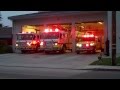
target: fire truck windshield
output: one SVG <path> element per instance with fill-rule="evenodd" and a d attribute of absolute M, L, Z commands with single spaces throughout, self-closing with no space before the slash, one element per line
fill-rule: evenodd
<path fill-rule="evenodd" d="M 31 40 L 35 39 L 35 35 L 31 34 L 18 34 L 17 36 L 17 40 Z"/>
<path fill-rule="evenodd" d="M 95 41 L 95 37 L 91 37 L 87 38 L 82 37 L 81 36 L 80 41 Z"/>
<path fill-rule="evenodd" d="M 58 39 L 59 37 L 59 32 L 50 32 L 48 33 L 42 33 L 41 35 L 41 39 Z"/>

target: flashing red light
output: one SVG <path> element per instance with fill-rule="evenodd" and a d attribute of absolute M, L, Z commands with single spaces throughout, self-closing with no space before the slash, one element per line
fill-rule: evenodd
<path fill-rule="evenodd" d="M 41 47 L 44 43 L 42 42 L 40 43 Z"/>
<path fill-rule="evenodd" d="M 86 47 L 89 47 L 89 44 L 86 44 Z"/>
<path fill-rule="evenodd" d="M 49 29 L 45 29 L 45 32 L 49 32 Z"/>
<path fill-rule="evenodd" d="M 32 44 L 36 44 L 38 42 L 34 41 L 33 40 Z"/>
<path fill-rule="evenodd" d="M 55 31 L 56 32 L 58 32 L 60 30 L 56 28 Z"/>
<path fill-rule="evenodd" d="M 39 43 L 41 41 L 38 40 L 37 42 Z"/>

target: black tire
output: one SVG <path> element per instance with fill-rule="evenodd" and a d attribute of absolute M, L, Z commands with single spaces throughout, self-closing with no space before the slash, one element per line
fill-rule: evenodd
<path fill-rule="evenodd" d="M 92 50 L 92 54 L 96 54 L 96 50 Z"/>
<path fill-rule="evenodd" d="M 78 54 L 80 54 L 80 51 L 75 52 Z"/>
<path fill-rule="evenodd" d="M 26 53 L 26 50 L 21 50 L 22 55 L 23 54 Z"/>
<path fill-rule="evenodd" d="M 60 52 L 61 53 L 63 54 L 67 51 L 66 50 L 65 46 L 63 46 Z"/>
<path fill-rule="evenodd" d="M 45 54 L 49 54 L 50 52 L 49 51 L 45 51 Z"/>
<path fill-rule="evenodd" d="M 35 53 L 38 53 L 39 52 L 38 47 L 37 47 L 35 51 Z"/>

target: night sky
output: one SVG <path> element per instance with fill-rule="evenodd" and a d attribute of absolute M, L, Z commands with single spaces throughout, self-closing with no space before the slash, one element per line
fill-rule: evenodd
<path fill-rule="evenodd" d="M 9 20 L 8 19 L 9 16 L 13 16 L 18 15 L 32 13 L 36 13 L 38 11 L 1 11 L 2 17 L 2 22 L 3 26 L 12 26 L 12 22 Z"/>

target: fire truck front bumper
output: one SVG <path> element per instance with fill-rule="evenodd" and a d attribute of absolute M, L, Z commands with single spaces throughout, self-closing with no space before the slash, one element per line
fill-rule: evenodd
<path fill-rule="evenodd" d="M 46 48 L 43 50 L 48 51 L 60 51 L 62 49 L 59 47 L 53 47 L 51 48 Z"/>
<path fill-rule="evenodd" d="M 40 51 L 44 51 L 46 49 L 43 47 L 39 47 L 38 50 Z"/>
<path fill-rule="evenodd" d="M 91 51 L 95 50 L 94 47 L 87 48 L 83 48 L 77 47 L 76 50 L 76 52 L 81 51 Z"/>
<path fill-rule="evenodd" d="M 16 47 L 16 49 L 21 50 L 36 50 L 36 47 Z"/>

